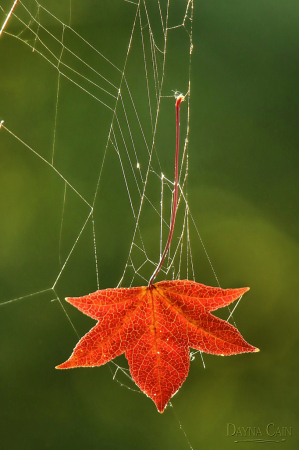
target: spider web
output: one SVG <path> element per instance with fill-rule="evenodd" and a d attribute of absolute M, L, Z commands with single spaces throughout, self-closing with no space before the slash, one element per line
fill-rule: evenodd
<path fill-rule="evenodd" d="M 197 236 L 218 284 L 218 280 L 200 236 L 188 204 L 188 146 L 190 111 L 193 0 L 176 3 L 169 1 L 133 1 L 119 2 L 117 9 L 128 16 L 123 34 L 123 40 L 112 47 L 107 36 L 113 37 L 113 31 L 99 29 L 96 43 L 92 43 L 79 32 L 73 17 L 74 4 L 66 8 L 52 2 L 50 7 L 35 1 L 16 1 L 9 7 L 1 7 L 1 47 L 24 49 L 24 59 L 21 64 L 33 64 L 35 68 L 31 74 L 32 101 L 38 97 L 43 80 L 40 74 L 47 72 L 50 112 L 45 124 L 38 118 L 39 110 L 36 100 L 17 113 L 25 124 L 20 128 L 16 119 L 16 110 L 1 115 L 1 138 L 19 154 L 24 151 L 32 164 L 45 175 L 47 199 L 41 197 L 41 204 L 49 205 L 49 185 L 54 190 L 53 199 L 55 215 L 53 244 L 47 247 L 47 259 L 52 261 L 47 286 L 32 282 L 28 295 L 20 285 L 21 295 L 2 301 L 3 305 L 46 294 L 53 295 L 76 333 L 80 335 L 61 299 L 67 295 L 78 296 L 97 289 L 119 286 L 129 287 L 148 283 L 161 258 L 169 231 L 172 210 L 175 137 L 175 98 L 180 92 L 186 98 L 181 108 L 181 132 L 178 210 L 173 240 L 158 279 L 196 279 L 190 234 Z M 114 362 L 113 379 L 121 372 L 130 378 L 128 370 Z M 85 265 L 90 268 L 90 277 L 86 280 L 79 278 L 80 268 Z M 44 246 L 36 253 L 36 265 L 43 267 Z M 31 276 L 25 271 L 26 280 Z M 44 238 L 48 230 L 44 228 Z"/>

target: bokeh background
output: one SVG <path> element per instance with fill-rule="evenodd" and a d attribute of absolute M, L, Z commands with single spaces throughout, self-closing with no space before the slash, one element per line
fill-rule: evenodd
<path fill-rule="evenodd" d="M 299 179 L 298 175 L 299 59 L 299 3 L 294 0 L 229 0 L 201 0 L 194 3 L 190 117 L 188 202 L 222 287 L 250 286 L 251 290 L 244 297 L 234 313 L 236 324 L 247 341 L 261 349 L 260 353 L 221 358 L 205 354 L 205 370 L 199 355 L 192 362 L 188 378 L 163 415 L 158 414 L 153 403 L 144 395 L 123 387 L 120 383 L 135 387 L 120 376 L 118 382 L 113 379 L 114 366 L 59 372 L 53 368 L 67 358 L 78 339 L 52 291 L 29 296 L 52 286 L 64 260 L 79 233 L 89 208 L 67 189 L 63 216 L 64 183 L 51 168 L 5 130 L 0 130 L 0 292 L 1 296 L 0 317 L 0 414 L 1 448 L 6 449 L 189 449 L 188 437 L 193 449 L 233 449 L 235 439 L 246 439 L 246 435 L 227 436 L 227 426 L 259 428 L 262 434 L 258 438 L 269 439 L 265 429 L 270 422 L 278 433 L 270 439 L 287 439 L 281 445 L 288 449 L 298 449 L 298 251 Z M 20 41 L 4 33 L 0 39 L 0 118 L 11 131 L 46 159 L 51 161 L 57 86 L 57 70 L 22 42 L 33 37 L 22 33 Z M 55 166 L 91 202 L 111 117 L 97 102 L 62 78 L 56 129 Z M 94 216 L 101 288 L 117 286 L 125 265 L 134 224 L 116 155 L 109 151 Z M 135 5 L 119 0 L 97 2 L 72 0 L 71 27 L 119 67 L 123 67 L 136 9 Z M 91 221 L 85 228 L 57 285 L 58 297 L 82 295 L 97 289 L 92 226 Z M 187 32 L 182 28 L 169 38 L 165 75 L 165 95 L 176 89 L 186 92 L 188 77 Z M 173 160 L 167 152 L 174 143 L 173 100 L 162 112 L 157 134 L 156 144 L 166 176 L 173 178 Z M 196 281 L 214 285 L 215 280 L 196 233 L 190 228 Z M 140 74 L 138 55 L 133 46 L 127 76 L 135 85 L 140 118 L 148 114 L 148 104 L 141 99 L 146 88 L 144 74 Z M 81 337 L 95 323 L 84 316 L 62 300 L 62 304 Z M 42 2 L 53 14 L 66 23 L 69 19 L 69 0 Z M 159 230 L 147 212 L 142 224 L 144 235 L 156 245 Z M 185 0 L 169 1 L 172 24 L 178 23 L 186 6 Z M 98 71 L 105 71 L 98 58 L 78 41 L 76 52 L 85 56 Z M 0 26 L 14 2 L 0 0 Z M 13 16 L 5 31 L 17 35 L 23 28 Z M 61 39 L 61 25 L 41 17 L 54 35 Z M 23 4 L 32 11 L 37 11 L 35 2 L 24 0 Z M 158 14 L 152 28 L 159 30 L 160 18 Z M 108 79 L 114 82 L 114 73 L 107 70 Z M 292 429 L 292 435 L 283 436 L 285 428 Z M 14 12 L 21 17 L 22 9 L 19 4 Z M 246 443 L 247 448 L 255 448 L 258 443 Z M 182 106 L 183 124 L 187 113 Z M 62 239 L 59 245 L 62 216 Z"/>

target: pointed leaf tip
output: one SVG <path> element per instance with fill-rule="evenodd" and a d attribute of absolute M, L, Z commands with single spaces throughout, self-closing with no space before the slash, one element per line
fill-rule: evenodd
<path fill-rule="evenodd" d="M 64 365 L 64 363 L 61 364 L 56 366 L 55 369 L 64 369 L 64 367 L 60 367 Z"/>
<path fill-rule="evenodd" d="M 68 359 L 66 362 L 65 360 L 65 362 L 61 364 L 56 366 L 55 369 L 67 369 L 75 367 L 71 365 L 70 364 Z"/>
<path fill-rule="evenodd" d="M 250 287 L 243 287 L 245 288 L 240 288 L 239 291 L 241 291 L 240 297 L 242 295 L 243 295 L 250 290 Z"/>

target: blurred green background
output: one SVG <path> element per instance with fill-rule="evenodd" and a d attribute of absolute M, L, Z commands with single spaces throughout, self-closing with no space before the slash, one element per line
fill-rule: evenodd
<path fill-rule="evenodd" d="M 256 437 L 267 439 L 266 426 L 273 422 L 272 430 L 280 430 L 271 439 L 287 439 L 281 445 L 288 449 L 298 449 L 298 282 L 299 102 L 299 3 L 294 0 L 229 0 L 202 0 L 194 3 L 189 150 L 188 200 L 198 228 L 222 287 L 251 286 L 233 315 L 237 326 L 247 341 L 261 349 L 261 353 L 222 358 L 204 354 L 205 370 L 198 354 L 192 363 L 188 378 L 163 415 L 158 414 L 154 404 L 144 395 L 120 386 L 126 379 L 113 380 L 114 366 L 58 372 L 54 367 L 68 358 L 78 339 L 52 291 L 32 296 L 27 295 L 51 288 L 89 212 L 89 208 L 68 187 L 63 215 L 64 183 L 50 167 L 4 129 L 0 129 L 0 289 L 1 297 L 0 318 L 0 414 L 1 448 L 6 449 L 189 449 L 185 433 L 194 449 L 229 449 L 246 436 L 227 436 L 227 423 L 240 427 L 259 427 L 262 434 Z M 33 44 L 32 34 L 25 30 L 18 40 L 4 33 L 0 39 L 0 117 L 6 127 L 51 163 L 58 73 L 50 63 L 38 55 L 39 41 L 34 52 L 23 41 Z M 112 116 L 108 109 L 61 76 L 57 119 L 54 165 L 88 201 L 92 202 Z M 109 147 L 95 209 L 95 224 L 100 288 L 116 286 L 123 272 L 132 238 L 134 222 L 116 153 Z M 123 68 L 136 9 L 134 4 L 118 0 L 97 2 L 72 0 L 71 26 L 119 68 Z M 92 224 L 89 220 L 57 284 L 58 297 L 82 295 L 97 289 Z M 163 95 L 171 95 L 171 89 L 186 92 L 188 79 L 188 52 L 190 24 L 169 33 Z M 174 102 L 171 98 L 163 103 L 157 131 L 156 148 L 166 177 L 173 178 L 174 121 Z M 145 74 L 141 71 L 140 34 L 133 39 L 126 75 L 134 94 L 140 119 L 149 124 Z M 116 86 L 120 81 L 120 74 L 66 29 L 65 43 Z M 191 226 L 192 250 L 197 281 L 212 285 L 216 283 L 199 240 Z M 63 305 L 81 337 L 95 323 L 62 300 Z M 141 230 L 154 249 L 159 237 L 159 224 L 146 209 Z M 69 1 L 50 0 L 41 3 L 63 22 L 69 23 Z M 187 3 L 182 0 L 169 3 L 170 26 L 181 23 Z M 152 1 L 147 4 L 158 46 L 163 44 L 160 17 Z M 38 20 L 61 41 L 62 25 L 39 10 Z M 17 35 L 25 28 L 13 16 L 5 31 Z M 0 26 L 14 1 L 0 0 Z M 61 49 L 45 35 L 44 40 L 57 56 Z M 24 0 L 23 4 L 34 14 L 38 12 L 35 2 Z M 23 7 L 19 3 L 14 13 L 28 23 Z M 153 188 L 153 200 L 159 206 L 160 184 Z M 64 61 L 76 70 L 77 61 L 64 54 Z M 136 149 L 142 148 L 142 137 L 135 135 Z M 182 104 L 182 124 L 186 124 L 186 105 Z M 134 112 L 129 110 L 132 129 L 136 128 Z M 101 93 L 101 98 L 112 106 L 111 96 Z M 283 436 L 284 427 L 292 428 L 292 435 Z M 245 448 L 255 448 L 258 443 L 244 443 Z M 145 125 L 145 136 L 150 137 L 151 127 Z M 61 246 L 59 242 L 62 217 L 63 221 Z M 43 49 L 49 61 L 53 57 Z M 134 205 L 138 203 L 135 188 Z"/>

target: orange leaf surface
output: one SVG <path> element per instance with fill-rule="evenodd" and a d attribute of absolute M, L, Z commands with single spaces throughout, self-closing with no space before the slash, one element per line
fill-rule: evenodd
<path fill-rule="evenodd" d="M 175 394 L 187 377 L 190 363 L 189 348 L 217 355 L 229 355 L 247 352 L 255 352 L 259 350 L 247 343 L 236 328 L 227 322 L 214 316 L 210 312 L 229 304 L 246 292 L 250 288 L 230 289 L 215 288 L 187 280 L 160 281 L 147 287 L 120 288 L 100 290 L 87 296 L 65 299 L 87 315 L 99 321 L 78 343 L 70 359 L 56 367 L 60 369 L 99 366 L 124 353 L 129 363 L 132 378 L 142 391 L 154 401 L 159 412 L 163 412 L 168 401 Z"/>

